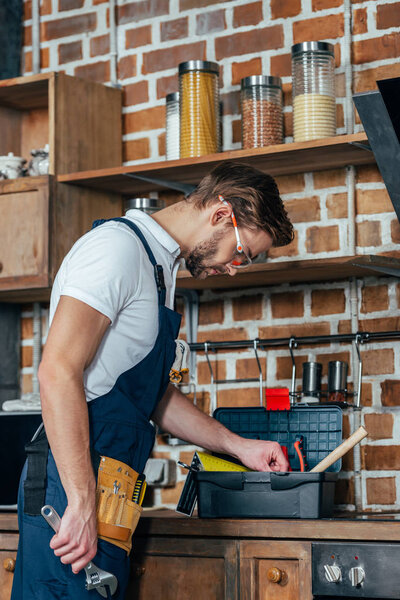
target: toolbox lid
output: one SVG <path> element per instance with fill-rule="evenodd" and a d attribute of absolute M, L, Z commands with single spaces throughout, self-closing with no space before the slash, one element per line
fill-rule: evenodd
<path fill-rule="evenodd" d="M 290 466 L 295 472 L 300 470 L 299 460 L 294 448 L 294 443 L 299 435 L 303 436 L 303 448 L 309 471 L 315 466 L 342 442 L 342 410 L 336 405 L 324 406 L 296 406 L 287 411 L 267 411 L 264 407 L 234 408 L 217 408 L 212 415 L 222 424 L 235 433 L 247 438 L 276 441 L 282 446 L 287 446 Z M 339 472 L 341 468 L 341 458 L 326 470 L 332 472 Z"/>

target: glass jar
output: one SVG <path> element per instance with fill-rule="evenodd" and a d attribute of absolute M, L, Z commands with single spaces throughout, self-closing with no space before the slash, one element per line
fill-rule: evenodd
<path fill-rule="evenodd" d="M 157 198 L 141 197 L 137 197 L 135 198 L 131 198 L 124 201 L 124 210 L 125 214 L 128 210 L 134 209 L 138 209 L 150 215 L 165 207 L 165 202 L 162 200 Z"/>
<path fill-rule="evenodd" d="M 220 152 L 220 141 L 219 130 L 220 126 L 219 105 L 219 66 L 215 63 L 206 61 L 194 60 L 179 64 L 180 121 L 180 158 L 195 157 Z"/>
<path fill-rule="evenodd" d="M 294 142 L 300 142 L 336 135 L 336 113 L 334 83 L 334 45 L 324 42 L 313 41 L 296 44 L 292 47 L 293 111 L 293 124 Z"/>
<path fill-rule="evenodd" d="M 242 148 L 254 148 L 283 143 L 282 90 L 281 80 L 279 77 L 263 76 L 252 76 L 241 79 L 241 100 L 242 122 Z"/>
<path fill-rule="evenodd" d="M 171 93 L 166 96 L 166 160 L 175 160 L 180 158 L 180 138 L 179 97 L 179 92 Z"/>

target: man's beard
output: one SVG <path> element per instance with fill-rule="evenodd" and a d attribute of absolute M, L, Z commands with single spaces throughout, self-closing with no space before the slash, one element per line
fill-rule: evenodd
<path fill-rule="evenodd" d="M 212 260 L 218 249 L 219 241 L 226 235 L 224 231 L 216 232 L 211 239 L 200 243 L 191 250 L 185 260 L 186 266 L 193 277 L 200 278 L 206 267 L 212 265 L 205 265 L 205 262 Z"/>

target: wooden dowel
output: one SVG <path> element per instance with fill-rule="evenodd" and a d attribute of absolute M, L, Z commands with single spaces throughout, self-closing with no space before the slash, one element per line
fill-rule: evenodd
<path fill-rule="evenodd" d="M 352 435 L 343 442 L 329 454 L 319 463 L 315 467 L 310 470 L 310 472 L 323 472 L 330 466 L 339 459 L 345 454 L 352 448 L 368 435 L 368 433 L 364 427 L 360 426 Z"/>

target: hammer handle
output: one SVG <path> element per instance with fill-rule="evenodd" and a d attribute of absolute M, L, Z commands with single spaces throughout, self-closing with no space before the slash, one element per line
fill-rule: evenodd
<path fill-rule="evenodd" d="M 368 435 L 368 433 L 365 428 L 361 426 L 348 438 L 337 447 L 329 454 L 319 463 L 313 468 L 312 468 L 310 472 L 323 472 L 352 448 Z"/>

